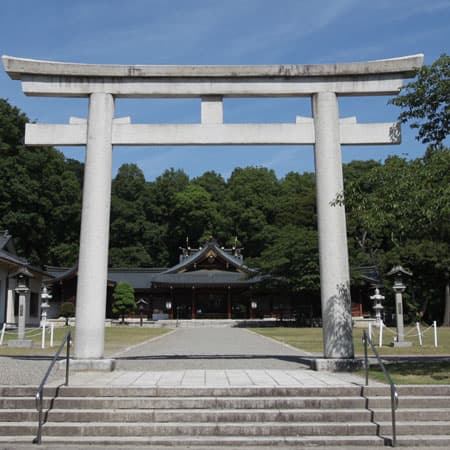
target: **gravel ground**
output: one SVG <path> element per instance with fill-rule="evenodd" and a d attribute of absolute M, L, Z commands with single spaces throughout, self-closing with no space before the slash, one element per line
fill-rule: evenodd
<path fill-rule="evenodd" d="M 51 358 L 23 357 L 16 356 L 14 357 L 0 357 L 0 385 L 32 385 L 38 387 L 50 364 Z M 53 369 L 48 381 L 55 381 L 59 379 L 63 380 L 64 374 Z"/>

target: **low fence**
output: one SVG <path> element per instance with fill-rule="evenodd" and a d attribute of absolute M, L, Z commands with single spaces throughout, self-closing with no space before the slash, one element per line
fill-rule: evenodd
<path fill-rule="evenodd" d="M 24 333 L 24 340 L 32 340 L 40 335 L 41 338 L 41 347 L 42 349 L 46 348 L 46 344 L 47 340 L 50 347 L 54 347 L 54 323 L 44 322 L 39 327 L 29 328 L 25 328 Z M 5 322 L 0 333 L 0 347 L 4 342 L 7 337 L 18 339 L 18 332 L 16 326 L 9 326 Z"/>
<path fill-rule="evenodd" d="M 423 346 L 423 338 L 428 333 L 433 333 L 433 339 L 434 347 L 438 347 L 438 341 L 437 324 L 434 320 L 433 324 L 423 329 L 421 322 L 416 322 L 415 326 L 404 328 L 404 339 L 411 338 L 416 338 L 418 342 L 419 346 Z M 383 347 L 383 340 L 386 334 L 390 334 L 395 342 L 397 338 L 397 332 L 389 328 L 381 320 L 374 323 L 369 321 L 368 326 L 368 334 L 370 339 L 374 342 L 378 342 L 379 347 Z"/>

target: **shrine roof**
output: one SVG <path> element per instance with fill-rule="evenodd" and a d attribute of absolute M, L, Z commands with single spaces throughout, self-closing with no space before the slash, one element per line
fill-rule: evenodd
<path fill-rule="evenodd" d="M 215 255 L 224 262 L 228 264 L 239 272 L 249 274 L 256 274 L 255 270 L 250 268 L 244 264 L 242 257 L 239 257 L 226 251 L 218 245 L 217 241 L 211 240 L 206 242 L 204 246 L 195 251 L 191 255 L 187 256 L 178 264 L 161 273 L 166 274 L 174 274 L 184 272 L 192 268 L 195 268 L 195 265 L 208 257 L 211 253 Z"/>
<path fill-rule="evenodd" d="M 152 287 L 167 287 L 171 286 L 176 287 L 214 286 L 224 286 L 229 287 L 246 286 L 260 282 L 264 276 L 258 275 L 248 278 L 247 274 L 239 272 L 234 272 L 219 270 L 197 270 L 197 271 L 178 273 L 162 273 L 154 276 L 151 281 Z"/>

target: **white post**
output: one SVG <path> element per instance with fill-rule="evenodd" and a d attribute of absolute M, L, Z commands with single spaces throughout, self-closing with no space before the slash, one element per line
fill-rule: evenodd
<path fill-rule="evenodd" d="M 315 139 L 314 151 L 315 161 L 317 208 L 319 238 L 321 298 L 325 358 L 353 358 L 354 354 L 351 310 L 348 255 L 347 244 L 345 210 L 343 205 L 330 205 L 343 190 L 343 180 L 338 103 L 337 95 L 333 92 L 321 92 L 314 95 L 312 104 L 313 108 Z"/>
<path fill-rule="evenodd" d="M 383 330 L 384 324 L 382 320 L 380 318 L 379 325 L 379 347 L 382 347 L 383 345 Z"/>
<path fill-rule="evenodd" d="M 29 289 L 26 287 L 18 287 L 14 290 L 18 293 L 19 299 L 18 324 L 18 340 L 25 340 L 26 315 L 27 317 L 27 294 L 29 293 Z"/>
<path fill-rule="evenodd" d="M 421 330 L 420 326 L 420 322 L 416 322 L 416 326 L 418 334 L 419 344 L 421 346 L 423 345 L 422 338 Z"/>
<path fill-rule="evenodd" d="M 44 349 L 45 347 L 45 336 L 46 328 L 46 324 L 44 321 L 42 324 L 42 329 L 41 344 L 41 348 Z"/>
<path fill-rule="evenodd" d="M 2 329 L 0 337 L 0 347 L 3 344 L 4 336 L 6 328 L 6 323 L 3 323 Z"/>
<path fill-rule="evenodd" d="M 434 335 L 434 346 L 437 347 L 438 345 L 437 328 L 437 326 L 436 321 L 433 321 Z"/>
<path fill-rule="evenodd" d="M 372 323 L 370 322 L 368 322 L 368 334 L 371 341 L 372 339 Z"/>
<path fill-rule="evenodd" d="M 114 113 L 114 101 L 112 95 L 103 93 L 92 93 L 90 97 L 88 123 L 88 131 L 84 179 L 78 275 L 76 308 L 75 357 L 79 359 L 94 359 L 103 357 L 104 347 L 104 334 L 106 301 L 109 231 L 111 182 L 112 178 L 112 124 Z"/>
<path fill-rule="evenodd" d="M 50 347 L 53 347 L 54 345 L 54 323 L 51 323 L 50 326 Z"/>

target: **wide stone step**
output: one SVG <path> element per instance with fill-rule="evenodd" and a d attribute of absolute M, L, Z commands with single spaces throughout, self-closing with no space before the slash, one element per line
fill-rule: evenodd
<path fill-rule="evenodd" d="M 420 421 L 424 422 L 429 421 L 450 421 L 450 402 L 448 408 L 437 408 L 415 409 L 398 409 L 396 412 L 396 420 L 404 422 L 411 422 Z M 391 410 L 389 409 L 372 410 L 374 414 L 372 419 L 376 422 L 387 422 L 391 420 Z"/>
<path fill-rule="evenodd" d="M 427 434 L 421 434 L 423 435 L 403 436 L 397 436 L 397 445 L 402 447 L 409 448 L 415 448 L 420 449 L 427 448 L 433 448 L 446 449 L 450 448 L 450 436 L 438 436 Z"/>
<path fill-rule="evenodd" d="M 293 423 L 268 422 L 262 423 L 255 422 L 236 424 L 217 422 L 219 423 L 126 423 L 120 422 L 102 423 L 75 422 L 70 424 L 64 423 L 57 423 L 45 424 L 42 433 L 46 436 L 142 436 L 268 436 L 276 437 L 297 436 L 354 436 L 375 435 L 377 426 L 375 424 L 365 423 Z M 0 435 L 23 435 L 35 434 L 37 429 L 36 423 L 26 422 L 18 423 L 0 422 Z"/>
<path fill-rule="evenodd" d="M 450 397 L 444 396 L 430 396 L 426 397 L 418 396 L 399 396 L 399 409 L 423 409 L 448 408 L 450 405 Z M 390 408 L 391 402 L 390 396 L 383 397 L 371 397 L 367 399 L 367 407 L 370 409 L 386 409 Z"/>
<path fill-rule="evenodd" d="M 396 385 L 400 397 L 401 396 L 422 396 L 426 397 L 431 396 L 445 396 L 450 397 L 450 385 Z M 388 396 L 390 393 L 390 389 L 388 385 L 384 386 L 373 386 L 363 387 L 362 395 L 367 396 Z"/>
<path fill-rule="evenodd" d="M 47 423 L 56 422 L 124 422 L 130 423 L 135 422 L 207 422 L 211 423 L 216 422 L 240 423 L 245 422 L 327 422 L 357 422 L 365 421 L 370 422 L 371 414 L 369 410 L 324 410 L 307 409 L 303 410 L 291 409 L 268 410 L 262 409 L 227 409 L 219 410 L 215 409 L 205 410 L 200 409 L 172 410 L 168 409 L 144 410 L 140 409 L 118 410 L 99 410 L 83 409 L 79 410 L 67 409 L 52 409 L 46 414 Z M 6 422 L 35 421 L 38 417 L 37 411 L 25 409 L 6 409 L 0 411 L 0 421 Z"/>
<path fill-rule="evenodd" d="M 322 409 L 337 409 L 354 408 L 363 409 L 365 405 L 365 399 L 358 397 L 351 397 L 333 398 L 329 397 L 317 398 L 291 397 L 203 397 L 199 398 L 179 397 L 133 397 L 129 398 L 99 397 L 88 398 L 64 397 L 58 397 L 54 399 L 44 398 L 44 408 L 50 407 L 60 409 L 187 409 L 271 409 Z M 35 400 L 28 398 L 11 398 L 5 397 L 0 399 L 0 409 L 11 409 L 16 408 L 20 409 L 35 408 Z"/>
<path fill-rule="evenodd" d="M 357 386 L 317 387 L 259 387 L 255 386 L 247 387 L 139 387 L 80 387 L 62 386 L 59 391 L 59 396 L 68 397 L 176 397 L 267 397 L 271 396 L 286 397 L 340 397 L 361 396 L 361 388 Z"/>
<path fill-rule="evenodd" d="M 200 387 L 126 387 L 62 386 L 58 388 L 52 387 L 46 387 L 44 391 L 44 397 L 54 396 L 56 392 L 65 397 L 79 397 L 88 396 L 114 397 L 145 396 L 149 397 L 194 396 L 199 397 L 222 396 L 268 396 L 272 395 L 285 396 L 308 397 L 343 396 L 388 397 L 390 393 L 389 386 L 375 386 L 361 387 L 357 386 L 317 387 L 259 387 L 255 386 L 247 387 L 218 388 Z M 417 397 L 434 397 L 445 396 L 450 398 L 450 385 L 402 385 L 397 387 L 400 397 L 412 396 Z M 0 386 L 0 397 L 34 397 L 37 390 L 36 386 Z"/>
<path fill-rule="evenodd" d="M 113 446 L 112 448 L 131 446 L 158 446 L 178 449 L 197 448 L 229 448 L 244 447 L 248 448 L 261 447 L 273 449 L 282 446 L 297 448 L 325 447 L 330 449 L 335 447 L 360 449 L 365 447 L 378 448 L 385 448 L 383 439 L 376 436 L 327 436 L 315 437 L 307 436 L 295 437 L 291 436 L 277 437 L 252 436 L 248 437 L 234 436 L 223 436 L 219 437 L 211 436 L 192 437 L 180 436 L 162 436 L 126 437 L 122 436 L 118 437 L 90 436 L 86 437 L 78 436 L 44 436 L 42 440 L 43 444 L 54 445 L 74 445 L 82 448 L 91 446 Z M 29 443 L 34 439 L 35 435 L 25 435 L 12 438 L 0 435 L 0 443 L 11 443 L 15 445 Z"/>
<path fill-rule="evenodd" d="M 396 421 L 396 430 L 398 435 L 405 435 L 409 436 L 413 435 L 420 436 L 424 434 L 441 435 L 447 435 L 450 439 L 450 421 L 417 422 L 413 423 L 406 422 Z M 392 426 L 391 422 L 378 422 L 380 429 L 380 434 L 392 434 Z"/>

